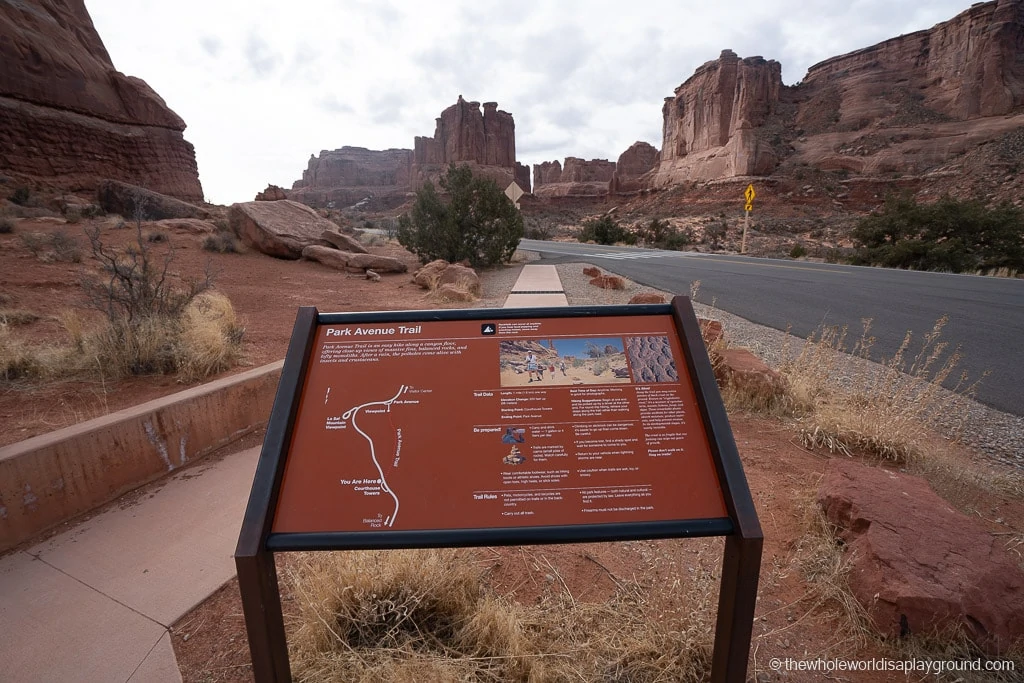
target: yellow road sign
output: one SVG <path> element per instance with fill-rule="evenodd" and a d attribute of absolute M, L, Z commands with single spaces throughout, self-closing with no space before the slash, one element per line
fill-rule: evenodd
<path fill-rule="evenodd" d="M 745 211 L 749 212 L 752 211 L 752 203 L 746 203 L 745 206 Z"/>
<path fill-rule="evenodd" d="M 756 195 L 752 184 L 749 184 L 745 191 L 744 195 L 748 206 L 751 205 Z M 746 210 L 750 210 L 749 208 Z"/>

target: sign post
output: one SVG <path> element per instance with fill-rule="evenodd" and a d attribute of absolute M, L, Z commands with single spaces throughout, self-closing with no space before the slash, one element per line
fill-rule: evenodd
<path fill-rule="evenodd" d="M 746 254 L 746 243 L 750 213 L 753 207 L 753 201 L 756 195 L 752 184 L 748 184 L 744 194 L 745 198 L 745 219 L 741 245 L 741 254 Z"/>
<path fill-rule="evenodd" d="M 310 307 L 299 310 L 235 554 L 255 681 L 291 681 L 274 556 L 279 551 L 478 546 L 726 536 L 711 681 L 741 683 L 746 677 L 763 535 L 690 299 L 677 296 L 671 304 L 591 307 L 342 313 L 321 313 Z"/>

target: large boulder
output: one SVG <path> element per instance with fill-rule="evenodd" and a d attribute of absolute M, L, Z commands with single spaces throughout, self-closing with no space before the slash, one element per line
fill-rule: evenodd
<path fill-rule="evenodd" d="M 368 269 L 378 273 L 401 273 L 407 271 L 407 264 L 396 258 L 379 255 L 363 253 L 353 253 L 319 245 L 309 245 L 303 249 L 301 253 L 302 257 L 341 270 L 363 273 Z"/>
<path fill-rule="evenodd" d="M 107 212 L 120 214 L 128 219 L 152 220 L 194 218 L 204 219 L 209 217 L 209 212 L 205 209 L 157 192 L 138 186 L 114 180 L 107 179 L 100 182 L 97 193 L 99 205 Z"/>
<path fill-rule="evenodd" d="M 216 226 L 205 220 L 190 218 L 182 219 L 166 219 L 157 221 L 157 225 L 167 228 L 198 235 L 211 234 L 217 231 Z"/>
<path fill-rule="evenodd" d="M 320 243 L 322 234 L 326 231 L 335 229 L 335 225 L 307 206 L 291 200 L 257 201 L 233 204 L 229 210 L 228 217 L 231 228 L 242 241 L 262 253 L 281 258 L 292 259 L 300 258 L 305 247 Z"/>
<path fill-rule="evenodd" d="M 846 461 L 832 460 L 818 490 L 818 502 L 830 523 L 836 527 L 851 559 L 850 586 L 858 601 L 865 607 L 878 629 L 885 635 L 924 634 L 951 626 L 961 626 L 977 645 L 991 653 L 1001 653 L 1024 636 L 1024 573 L 1004 548 L 1001 540 L 979 523 L 955 510 L 931 490 L 925 479 Z"/>
<path fill-rule="evenodd" d="M 369 253 L 367 249 L 356 239 L 332 229 L 324 231 L 321 235 L 321 240 L 326 242 L 337 249 L 353 253 Z"/>
<path fill-rule="evenodd" d="M 438 259 L 423 266 L 414 273 L 413 281 L 422 288 L 430 290 L 436 290 L 446 285 L 453 285 L 475 296 L 480 295 L 480 284 L 479 277 L 473 269 L 460 264 L 452 264 L 442 259 Z"/>
<path fill-rule="evenodd" d="M 713 363 L 714 372 L 719 386 L 733 390 L 757 403 L 769 405 L 783 398 L 788 393 L 788 384 L 784 376 L 771 368 L 749 350 L 738 348 L 727 348 L 717 353 L 717 362 Z"/>

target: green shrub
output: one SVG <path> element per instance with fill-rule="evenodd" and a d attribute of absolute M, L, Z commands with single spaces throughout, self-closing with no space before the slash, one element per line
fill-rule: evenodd
<path fill-rule="evenodd" d="M 960 200 L 945 196 L 932 204 L 919 204 L 909 195 L 889 196 L 880 212 L 862 219 L 852 232 L 856 250 L 852 260 L 854 264 L 925 270 L 956 272 L 971 272 L 996 269 L 1024 270 L 1024 210 L 1005 202 L 991 209 L 979 200 Z"/>
<path fill-rule="evenodd" d="M 15 189 L 8 199 L 15 204 L 23 206 L 28 202 L 30 195 L 28 188 L 20 187 Z"/>
<path fill-rule="evenodd" d="M 790 258 L 797 259 L 807 255 L 807 251 L 805 247 L 801 244 L 797 242 L 792 248 L 789 253 Z"/>
<path fill-rule="evenodd" d="M 9 234 L 13 232 L 15 223 L 13 219 L 5 216 L 0 217 L 0 234 Z"/>
<path fill-rule="evenodd" d="M 593 242 L 604 245 L 611 245 L 617 243 L 635 244 L 636 236 L 623 228 L 613 217 L 607 215 L 585 222 L 577 238 L 579 242 Z"/>
<path fill-rule="evenodd" d="M 467 260 L 475 267 L 510 261 L 523 234 L 523 220 L 518 210 L 492 180 L 474 176 L 468 164 L 457 168 L 453 163 L 440 181 L 441 188 L 447 195 L 448 202 L 443 201 L 429 180 L 417 193 L 417 198 L 410 212 L 399 219 L 398 242 L 420 257 L 423 262 L 439 259 L 455 262 Z"/>

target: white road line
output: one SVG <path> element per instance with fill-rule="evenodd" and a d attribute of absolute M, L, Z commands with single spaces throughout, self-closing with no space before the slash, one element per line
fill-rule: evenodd
<path fill-rule="evenodd" d="M 408 389 L 407 385 L 401 385 L 394 397 L 385 401 L 370 402 L 351 408 L 342 415 L 342 419 L 350 419 L 354 429 L 368 441 L 371 458 L 380 476 L 381 488 L 393 498 L 395 505 L 394 512 L 385 519 L 385 526 L 393 526 L 399 510 L 399 499 L 387 484 L 383 471 L 375 455 L 375 448 L 373 440 L 357 426 L 356 417 L 358 411 L 368 406 L 379 405 L 389 406 Z"/>

